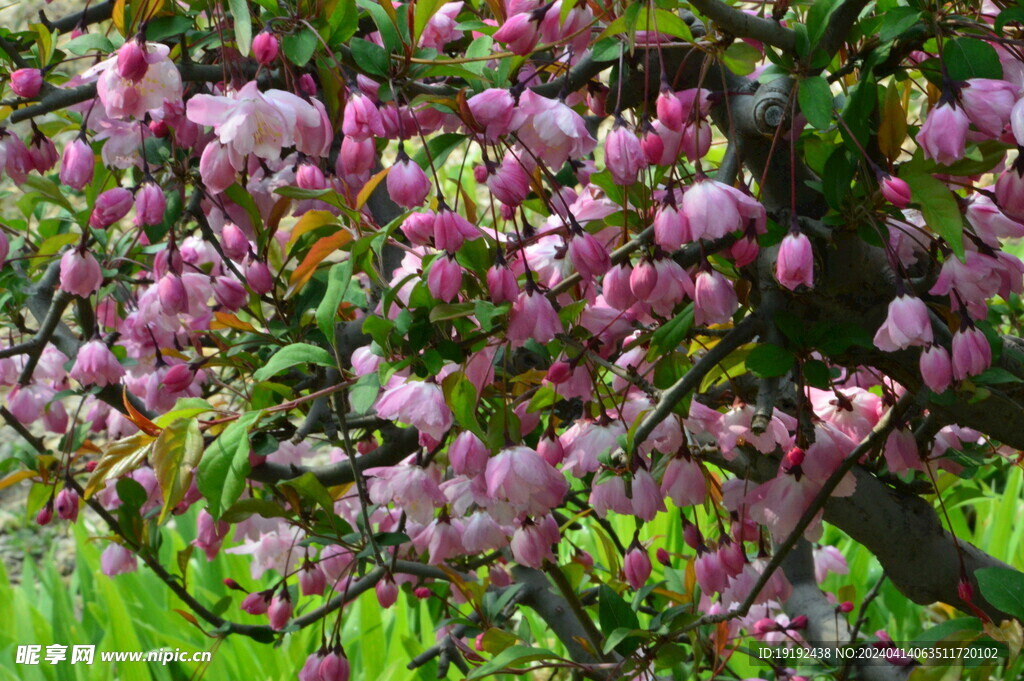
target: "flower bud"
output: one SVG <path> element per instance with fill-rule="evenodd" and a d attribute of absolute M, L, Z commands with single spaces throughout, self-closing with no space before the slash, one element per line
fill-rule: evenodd
<path fill-rule="evenodd" d="M 270 603 L 268 596 L 263 592 L 252 592 L 241 602 L 240 607 L 243 611 L 253 615 L 261 615 L 267 613 Z"/>
<path fill-rule="evenodd" d="M 326 587 L 326 576 L 319 567 L 308 562 L 299 572 L 298 580 L 299 578 L 300 592 L 304 595 L 309 596 L 322 595 Z"/>
<path fill-rule="evenodd" d="M 650 576 L 652 569 L 650 558 L 648 552 L 641 547 L 635 546 L 626 555 L 624 562 L 624 573 L 627 581 L 632 589 L 637 590 L 641 588 L 647 581 Z"/>
<path fill-rule="evenodd" d="M 573 372 L 571 367 L 566 361 L 557 361 L 551 365 L 545 377 L 550 382 L 556 385 L 564 383 L 571 378 Z"/>
<path fill-rule="evenodd" d="M 274 596 L 267 611 L 270 627 L 276 631 L 279 631 L 285 627 L 292 614 L 293 608 L 291 601 L 287 597 L 287 593 L 283 591 L 283 596 L 279 594 Z"/>
<path fill-rule="evenodd" d="M 164 220 L 167 204 L 165 196 L 161 188 L 153 182 L 145 182 L 136 193 L 135 204 L 136 213 L 134 222 L 136 226 L 151 226 L 161 224 Z"/>
<path fill-rule="evenodd" d="M 268 65 L 278 57 L 280 45 L 276 36 L 272 33 L 268 31 L 262 31 L 252 40 L 252 54 L 259 63 L 263 65 Z"/>
<path fill-rule="evenodd" d="M 250 250 L 250 244 L 249 240 L 241 229 L 233 223 L 228 222 L 222 227 L 220 240 L 223 251 L 232 261 L 239 262 L 243 261 Z"/>
<path fill-rule="evenodd" d="M 53 506 L 51 502 L 48 502 L 38 513 L 35 520 L 39 526 L 46 526 L 51 522 L 53 517 Z"/>
<path fill-rule="evenodd" d="M 273 277 L 266 263 L 258 260 L 253 260 L 246 268 L 245 274 L 248 284 L 252 291 L 260 295 L 266 294 L 273 290 Z"/>
<path fill-rule="evenodd" d="M 894 206 L 899 209 L 905 208 L 911 202 L 911 194 L 909 186 L 904 180 L 886 174 L 879 184 L 884 198 Z"/>
<path fill-rule="evenodd" d="M 102 272 L 99 264 L 90 252 L 74 248 L 68 251 L 61 257 L 60 274 L 60 288 L 69 293 L 82 297 L 87 297 L 99 289 L 103 280 Z"/>
<path fill-rule="evenodd" d="M 55 502 L 55 509 L 59 518 L 73 522 L 76 522 L 79 512 L 79 495 L 71 488 L 65 487 L 57 494 Z"/>
<path fill-rule="evenodd" d="M 486 278 L 492 301 L 494 304 L 498 305 L 515 300 L 519 293 L 519 288 L 514 274 L 511 269 L 503 264 L 493 266 L 488 270 Z"/>
<path fill-rule="evenodd" d="M 388 192 L 393 201 L 404 208 L 412 208 L 422 205 L 430 189 L 430 182 L 422 168 L 416 163 L 406 157 L 396 162 L 389 172 L 386 181 Z"/>
<path fill-rule="evenodd" d="M 81 138 L 77 138 L 65 147 L 59 177 L 62 183 L 80 191 L 92 180 L 94 171 L 95 159 L 92 149 L 88 143 Z"/>
<path fill-rule="evenodd" d="M 158 297 L 162 308 L 165 314 L 172 315 L 188 312 L 188 295 L 183 281 L 181 277 L 175 274 L 167 274 L 160 279 L 158 283 Z"/>
<path fill-rule="evenodd" d="M 414 594 L 417 598 L 422 600 L 431 597 L 432 593 L 428 587 L 424 586 L 419 586 L 414 589 Z"/>
<path fill-rule="evenodd" d="M 190 387 L 195 378 L 195 374 L 188 364 L 178 364 L 169 368 L 165 374 L 161 383 L 168 391 L 174 393 L 184 391 Z"/>
<path fill-rule="evenodd" d="M 97 198 L 89 222 L 90 226 L 99 229 L 105 229 L 125 216 L 130 210 L 133 204 L 133 198 L 130 191 L 121 187 L 116 187 L 102 193 Z"/>
<path fill-rule="evenodd" d="M 659 563 L 666 567 L 670 566 L 671 562 L 671 558 L 669 553 L 663 547 L 659 547 L 656 552 L 656 557 Z"/>
<path fill-rule="evenodd" d="M 118 73 L 121 77 L 134 83 L 141 81 L 145 76 L 149 67 L 145 45 L 138 40 L 128 40 L 117 52 L 116 64 Z"/>
<path fill-rule="evenodd" d="M 248 301 L 249 297 L 244 287 L 237 281 L 231 277 L 222 275 L 215 278 L 213 287 L 214 297 L 218 303 L 229 310 L 234 311 L 238 310 L 245 306 Z"/>
<path fill-rule="evenodd" d="M 375 588 L 377 599 L 381 607 L 386 609 L 391 607 L 397 600 L 399 590 L 397 584 L 389 576 L 377 583 Z"/>
<path fill-rule="evenodd" d="M 302 163 L 296 174 L 296 183 L 299 188 L 310 190 L 320 190 L 327 188 L 327 182 L 323 172 L 320 168 L 310 163 Z"/>
<path fill-rule="evenodd" d="M 23 98 L 33 98 L 37 96 L 41 89 L 43 81 L 42 73 L 39 69 L 31 68 L 21 68 L 11 73 L 11 87 L 15 94 Z"/>

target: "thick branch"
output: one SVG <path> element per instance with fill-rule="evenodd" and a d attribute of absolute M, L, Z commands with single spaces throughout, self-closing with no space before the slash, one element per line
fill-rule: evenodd
<path fill-rule="evenodd" d="M 795 35 L 793 31 L 772 20 L 762 18 L 742 12 L 717 0 L 691 0 L 690 4 L 704 16 L 711 20 L 723 31 L 740 38 L 749 38 L 760 41 L 786 51 L 791 51 L 795 44 Z"/>

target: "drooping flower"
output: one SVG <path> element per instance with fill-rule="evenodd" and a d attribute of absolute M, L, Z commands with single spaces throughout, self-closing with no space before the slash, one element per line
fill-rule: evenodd
<path fill-rule="evenodd" d="M 605 140 L 605 162 L 614 182 L 619 185 L 628 186 L 636 183 L 640 171 L 647 166 L 647 160 L 639 139 L 624 123 L 621 118 L 616 123 L 615 127 Z"/>
<path fill-rule="evenodd" d="M 377 413 L 381 418 L 400 421 L 414 426 L 439 441 L 452 425 L 453 419 L 451 411 L 445 402 L 441 388 L 435 383 L 410 380 L 384 391 L 377 403 L 376 408 Z"/>
<path fill-rule="evenodd" d="M 414 208 L 422 205 L 430 189 L 430 182 L 422 168 L 401 151 L 398 160 L 388 173 L 386 180 L 388 192 L 393 201 L 400 206 L 407 208 Z"/>
<path fill-rule="evenodd" d="M 91 253 L 83 249 L 74 248 L 65 252 L 61 259 L 60 272 L 60 289 L 81 297 L 87 297 L 99 289 L 103 280 L 102 272 L 99 264 Z"/>
<path fill-rule="evenodd" d="M 143 49 L 148 67 L 141 79 L 135 80 L 125 77 L 119 72 L 117 55 L 92 67 L 83 74 L 84 79 L 98 76 L 97 91 L 108 117 L 114 119 L 134 118 L 142 120 L 147 112 L 162 110 L 166 101 L 178 105 L 182 98 L 182 81 L 179 71 L 169 57 L 170 48 L 160 43 L 146 42 Z"/>
<path fill-rule="evenodd" d="M 953 377 L 952 362 L 949 354 L 943 346 L 933 345 L 921 354 L 920 361 L 920 369 L 923 381 L 928 388 L 936 393 L 942 393 L 951 385 Z"/>
<path fill-rule="evenodd" d="M 624 560 L 623 569 L 626 579 L 632 589 L 637 590 L 641 588 L 647 581 L 650 576 L 652 569 L 652 565 L 648 551 L 641 547 L 635 546 L 627 552 Z"/>
<path fill-rule="evenodd" d="M 810 241 L 806 235 L 800 232 L 791 231 L 783 240 L 779 250 L 776 265 L 776 277 L 780 284 L 790 290 L 794 290 L 801 285 L 813 288 L 813 251 Z"/>
<path fill-rule="evenodd" d="M 88 143 L 79 136 L 65 147 L 59 176 L 62 183 L 80 191 L 92 180 L 94 171 L 95 159 L 92 149 Z"/>
<path fill-rule="evenodd" d="M 560 100 L 546 98 L 528 90 L 520 96 L 519 109 L 524 116 L 524 120 L 518 131 L 519 138 L 523 146 L 528 149 L 552 168 L 559 168 L 570 158 L 582 158 L 592 152 L 596 146 L 596 141 L 590 134 L 582 117 Z"/>
<path fill-rule="evenodd" d="M 510 314 L 508 329 L 508 339 L 515 343 L 522 343 L 529 339 L 533 339 L 540 343 L 546 343 L 554 339 L 555 335 L 563 331 L 563 327 L 556 311 L 546 296 L 535 290 L 521 292 L 513 303 Z"/>
<path fill-rule="evenodd" d="M 125 373 L 123 368 L 115 356 L 102 340 L 92 340 L 85 344 L 79 349 L 75 363 L 70 372 L 70 376 L 83 385 L 97 385 L 101 387 L 118 383 Z"/>
<path fill-rule="evenodd" d="M 952 101 L 943 101 L 930 112 L 917 135 L 917 143 L 923 149 L 924 157 L 945 165 L 949 165 L 961 159 L 965 151 L 965 143 L 969 125 L 969 119 L 964 109 Z"/>
<path fill-rule="evenodd" d="M 886 320 L 876 333 L 874 340 L 875 346 L 886 352 L 892 352 L 912 346 L 924 346 L 932 343 L 933 335 L 926 304 L 919 298 L 903 293 L 890 303 Z"/>
<path fill-rule="evenodd" d="M 253 55 L 258 62 L 263 65 L 269 65 L 277 58 L 280 48 L 280 44 L 276 36 L 271 31 L 263 30 L 253 40 L 251 45 Z"/>
<path fill-rule="evenodd" d="M 488 460 L 484 476 L 487 486 L 487 494 L 492 498 L 508 502 L 515 510 L 533 515 L 544 514 L 559 505 L 568 489 L 568 484 L 563 476 L 549 464 L 534 450 L 524 446 L 517 446 L 501 450 L 496 456 Z"/>
<path fill-rule="evenodd" d="M 980 374 L 990 367 L 992 360 L 991 347 L 984 333 L 975 326 L 963 327 L 954 334 L 952 344 L 952 368 L 953 376 L 957 381 Z"/>

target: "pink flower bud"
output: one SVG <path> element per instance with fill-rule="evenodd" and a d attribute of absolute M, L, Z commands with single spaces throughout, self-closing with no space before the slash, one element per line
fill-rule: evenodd
<path fill-rule="evenodd" d="M 457 296 L 462 284 L 462 268 L 450 254 L 441 254 L 434 260 L 427 278 L 428 289 L 433 297 L 443 302 L 450 302 Z"/>
<path fill-rule="evenodd" d="M 102 387 L 111 384 L 119 383 L 125 372 L 117 358 L 102 340 L 92 340 L 81 346 L 69 375 L 83 385 L 97 385 Z"/>
<path fill-rule="evenodd" d="M 671 89 L 665 88 L 660 91 L 656 104 L 657 117 L 663 126 L 679 133 L 682 129 L 685 114 L 683 104 L 677 95 Z"/>
<path fill-rule="evenodd" d="M 47 173 L 56 163 L 58 156 L 55 144 L 50 139 L 42 135 L 35 135 L 28 149 L 29 156 L 33 168 L 41 174 Z"/>
<path fill-rule="evenodd" d="M 572 236 L 568 242 L 568 253 L 575 268 L 585 280 L 592 279 L 603 274 L 609 270 L 611 266 L 610 256 L 606 247 L 592 234 L 585 232 L 580 232 Z"/>
<path fill-rule="evenodd" d="M 182 392 L 190 387 L 195 378 L 195 374 L 188 364 L 178 364 L 169 368 L 162 379 L 161 383 L 169 392 L 173 393 Z"/>
<path fill-rule="evenodd" d="M 394 202 L 403 207 L 412 208 L 422 205 L 430 189 L 430 182 L 422 168 L 407 157 L 402 158 L 400 153 L 400 158 L 390 170 L 386 179 L 387 188 L 390 196 Z"/>
<path fill-rule="evenodd" d="M 573 371 L 570 365 L 564 361 L 556 361 L 550 367 L 545 378 L 550 382 L 557 385 L 567 382 L 572 376 Z"/>
<path fill-rule="evenodd" d="M 318 681 L 349 681 L 350 675 L 350 664 L 347 657 L 337 652 L 330 652 L 323 660 L 320 664 L 317 671 L 317 677 Z"/>
<path fill-rule="evenodd" d="M 553 466 L 560 464 L 565 459 L 565 450 L 558 437 L 550 436 L 545 436 L 540 439 L 537 446 L 537 451 L 546 462 Z"/>
<path fill-rule="evenodd" d="M 605 162 L 615 184 L 628 186 L 636 183 L 640 171 L 648 165 L 647 158 L 639 140 L 635 134 L 624 125 L 620 119 L 616 126 L 606 138 L 605 143 Z"/>
<path fill-rule="evenodd" d="M 377 583 L 375 588 L 377 600 L 381 607 L 386 609 L 391 607 L 397 600 L 399 590 L 397 585 L 392 578 L 385 578 Z"/>
<path fill-rule="evenodd" d="M 181 277 L 175 274 L 167 274 L 160 279 L 157 285 L 158 289 L 158 297 L 162 308 L 165 314 L 172 315 L 188 312 L 188 295 L 183 281 Z"/>
<path fill-rule="evenodd" d="M 259 63 L 263 65 L 267 65 L 273 62 L 277 58 L 280 46 L 277 37 L 272 33 L 268 31 L 262 31 L 252 40 L 252 54 Z"/>
<path fill-rule="evenodd" d="M 346 136 L 342 141 L 336 164 L 336 174 L 340 176 L 355 176 L 367 173 L 372 169 L 377 156 L 375 144 L 372 139 L 357 140 Z"/>
<path fill-rule="evenodd" d="M 510 312 L 507 337 L 509 341 L 520 344 L 531 338 L 541 344 L 550 342 L 558 334 L 563 332 L 564 328 L 558 315 L 551 303 L 546 296 L 536 291 L 524 291 L 519 294 L 513 304 Z"/>
<path fill-rule="evenodd" d="M 610 269 L 605 274 L 602 281 L 602 291 L 606 302 L 614 309 L 626 310 L 638 301 L 631 288 L 631 276 L 634 271 L 630 263 L 626 261 Z"/>
<path fill-rule="evenodd" d="M 649 301 L 658 285 L 659 274 L 654 264 L 650 261 L 645 259 L 640 262 L 634 269 L 630 277 L 630 287 L 633 294 L 639 301 Z"/>
<path fill-rule="evenodd" d="M 756 636 L 762 636 L 768 633 L 774 632 L 779 630 L 779 625 L 774 619 L 768 618 L 761 618 L 754 623 L 752 633 Z"/>
<path fill-rule="evenodd" d="M 884 198 L 894 206 L 899 209 L 905 208 L 911 202 L 911 192 L 908 184 L 902 179 L 886 174 L 880 183 L 881 191 Z"/>
<path fill-rule="evenodd" d="M 218 276 L 214 281 L 213 291 L 216 301 L 221 305 L 231 311 L 239 310 L 247 304 L 249 297 L 244 287 L 236 280 L 227 276 Z"/>
<path fill-rule="evenodd" d="M 167 204 L 163 190 L 153 182 L 146 182 L 138 190 L 135 199 L 135 226 L 148 226 L 159 225 L 164 221 Z"/>
<path fill-rule="evenodd" d="M 517 116 L 516 106 L 511 94 L 507 89 L 490 88 L 469 98 L 467 104 L 474 120 L 484 131 L 485 138 L 489 141 L 495 141 L 512 130 Z"/>
<path fill-rule="evenodd" d="M 485 471 L 489 457 L 489 451 L 483 442 L 472 431 L 463 431 L 452 443 L 449 448 L 448 455 L 452 470 L 457 474 L 472 477 L 479 475 Z"/>
<path fill-rule="evenodd" d="M 491 266 L 487 273 L 487 282 L 492 302 L 497 305 L 514 300 L 519 295 L 519 289 L 516 278 L 511 269 L 503 264 Z"/>
<path fill-rule="evenodd" d="M 133 198 L 130 191 L 121 187 L 116 187 L 101 193 L 97 198 L 89 222 L 90 226 L 99 229 L 104 229 L 127 215 L 133 204 Z"/>
<path fill-rule="evenodd" d="M 220 241 L 225 254 L 232 260 L 236 262 L 242 262 L 249 253 L 250 249 L 250 244 L 249 240 L 241 229 L 233 223 L 228 222 L 222 227 Z"/>
<path fill-rule="evenodd" d="M 313 190 L 320 190 L 327 188 L 327 182 L 323 172 L 320 168 L 310 163 L 304 163 L 300 165 L 296 175 L 296 185 L 302 189 Z"/>
<path fill-rule="evenodd" d="M 170 133 L 170 128 L 165 120 L 151 120 L 148 126 L 154 137 L 161 139 L 167 137 Z"/>
<path fill-rule="evenodd" d="M 520 56 L 530 54 L 540 39 L 540 18 L 534 20 L 533 16 L 534 12 L 522 12 L 509 17 L 492 36 L 495 41 L 506 44 L 513 53 Z"/>
<path fill-rule="evenodd" d="M 502 163 L 493 169 L 486 179 L 487 187 L 496 198 L 505 205 L 518 206 L 527 198 L 531 190 L 531 178 L 526 169 L 513 155 L 507 154 Z M 552 199 L 558 203 L 557 198 Z"/>
<path fill-rule="evenodd" d="M 654 235 L 654 241 L 662 248 L 670 252 L 679 248 L 684 244 L 692 241 L 687 218 L 673 206 L 668 204 L 663 204 L 658 209 L 653 219 Z"/>
<path fill-rule="evenodd" d="M 792 447 L 784 457 L 782 463 L 782 469 L 787 472 L 797 467 L 801 466 L 805 459 L 806 454 L 804 450 L 798 447 Z"/>
<path fill-rule="evenodd" d="M 293 607 L 285 592 L 284 597 L 280 595 L 275 595 L 272 600 L 267 611 L 270 627 L 276 631 L 279 631 L 285 627 L 292 614 Z"/>
<path fill-rule="evenodd" d="M 123 78 L 136 83 L 142 80 L 148 71 L 149 65 L 145 45 L 137 40 L 128 40 L 117 52 L 116 64 L 119 75 Z"/>
<path fill-rule="evenodd" d="M 10 250 L 10 243 L 5 233 L 0 229 L 0 267 L 2 267 L 8 257 Z"/>
<path fill-rule="evenodd" d="M 694 300 L 695 323 L 699 325 L 712 324 L 721 324 L 729 321 L 738 308 L 738 299 L 732 284 L 723 274 L 715 270 L 703 270 L 697 273 L 694 284 L 695 289 Z"/>
<path fill-rule="evenodd" d="M 642 137 L 641 144 L 645 157 L 650 165 L 661 165 L 660 162 L 665 151 L 665 144 L 663 138 L 655 130 L 650 130 Z"/>
<path fill-rule="evenodd" d="M 933 345 L 921 354 L 920 361 L 920 369 L 923 381 L 928 388 L 934 392 L 939 394 L 948 389 L 952 382 L 953 376 L 952 362 L 949 354 L 942 346 Z"/>
<path fill-rule="evenodd" d="M 258 260 L 254 260 L 246 266 L 245 274 L 247 282 L 252 291 L 259 295 L 263 295 L 268 293 L 274 289 L 273 277 L 268 266 L 265 262 Z"/>
<path fill-rule="evenodd" d="M 79 496 L 75 490 L 65 487 L 57 494 L 55 502 L 55 509 L 59 518 L 73 522 L 76 522 L 79 512 Z"/>
<path fill-rule="evenodd" d="M 414 589 L 414 594 L 418 599 L 422 600 L 431 597 L 432 593 L 428 587 L 424 586 L 419 586 Z"/>
<path fill-rule="evenodd" d="M 733 259 L 737 267 L 744 267 L 754 262 L 759 254 L 760 248 L 756 238 L 750 236 L 738 240 L 729 248 L 729 254 Z"/>
<path fill-rule="evenodd" d="M 91 253 L 74 248 L 65 252 L 61 259 L 60 272 L 60 289 L 83 298 L 87 297 L 99 289 L 103 280 L 102 272 L 99 264 Z"/>
<path fill-rule="evenodd" d="M 11 87 L 15 94 L 23 98 L 33 98 L 38 95 L 42 87 L 43 79 L 42 73 L 39 69 L 31 68 L 21 68 L 11 73 Z"/>
<path fill-rule="evenodd" d="M 65 147 L 65 152 L 60 162 L 60 181 L 75 189 L 82 190 L 92 179 L 92 172 L 97 163 L 90 144 L 80 137 L 77 138 Z"/>
<path fill-rule="evenodd" d="M 780 246 L 776 266 L 776 276 L 780 284 L 792 291 L 801 285 L 813 288 L 813 251 L 810 241 L 807 236 L 799 232 L 790 232 L 783 240 Z"/>
<path fill-rule="evenodd" d="M 263 592 L 253 592 L 246 596 L 240 605 L 241 609 L 249 614 L 256 615 L 267 614 L 270 603 L 269 597 Z"/>
<path fill-rule="evenodd" d="M 917 134 L 916 141 L 922 149 L 924 157 L 943 165 L 949 165 L 961 159 L 965 151 L 965 144 L 970 122 L 964 109 L 954 102 L 942 100 L 938 106 L 931 110 Z"/>
<path fill-rule="evenodd" d="M 805 615 L 798 615 L 790 621 L 788 629 L 793 630 L 801 630 L 806 628 L 808 624 L 808 617 Z"/>
<path fill-rule="evenodd" d="M 844 601 L 839 604 L 838 608 L 840 612 L 845 614 L 852 612 L 854 608 L 854 604 L 850 601 Z"/>
<path fill-rule="evenodd" d="M 219 194 L 235 183 L 236 171 L 231 162 L 228 148 L 214 141 L 207 144 L 202 153 L 199 165 L 201 179 L 211 194 Z"/>
<path fill-rule="evenodd" d="M 959 579 L 957 585 L 958 595 L 964 602 L 971 603 L 974 599 L 974 590 L 970 582 L 964 579 Z"/>
<path fill-rule="evenodd" d="M 696 551 L 703 543 L 703 538 L 698 526 L 692 523 L 688 523 L 684 528 L 683 535 L 685 544 Z"/>
<path fill-rule="evenodd" d="M 627 581 L 632 589 L 639 590 L 647 581 L 650 576 L 652 570 L 652 566 L 648 552 L 644 549 L 640 547 L 633 547 L 626 555 L 624 561 L 624 573 Z"/>
<path fill-rule="evenodd" d="M 119 544 L 111 542 L 104 551 L 101 556 L 101 570 L 104 575 L 111 576 L 133 572 L 137 570 L 137 561 L 136 557 L 130 550 Z"/>
<path fill-rule="evenodd" d="M 656 557 L 659 563 L 668 568 L 671 564 L 671 559 L 670 555 L 666 549 L 660 546 L 656 551 Z"/>
<path fill-rule="evenodd" d="M 952 365 L 953 377 L 957 380 L 962 380 L 968 377 L 980 374 L 990 367 L 992 359 L 991 347 L 984 333 L 976 327 L 965 328 L 961 327 L 953 337 L 952 346 Z"/>
<path fill-rule="evenodd" d="M 436 215 L 434 225 L 434 235 L 435 247 L 439 250 L 446 250 L 453 253 L 457 251 L 465 240 L 473 240 L 479 238 L 480 233 L 471 223 L 459 214 L 443 206 Z"/>
<path fill-rule="evenodd" d="M 311 596 L 322 595 L 326 587 L 326 576 L 322 570 L 316 565 L 308 563 L 299 571 L 298 579 L 302 595 Z"/>
<path fill-rule="evenodd" d="M 38 525 L 45 526 L 51 522 L 53 517 L 53 504 L 49 502 L 41 508 L 35 519 Z"/>
<path fill-rule="evenodd" d="M 374 102 L 364 95 L 355 92 L 349 99 L 344 110 L 342 125 L 342 131 L 346 137 L 352 137 L 356 142 L 373 138 L 381 138 L 386 136 L 381 114 Z"/>

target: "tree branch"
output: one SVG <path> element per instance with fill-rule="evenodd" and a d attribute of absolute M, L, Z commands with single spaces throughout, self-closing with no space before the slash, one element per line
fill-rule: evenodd
<path fill-rule="evenodd" d="M 791 51 L 795 44 L 795 35 L 793 31 L 774 21 L 748 14 L 729 6 L 718 0 L 691 0 L 690 4 L 704 16 L 713 21 L 723 31 L 740 38 L 749 38 L 760 41 L 784 51 Z"/>

